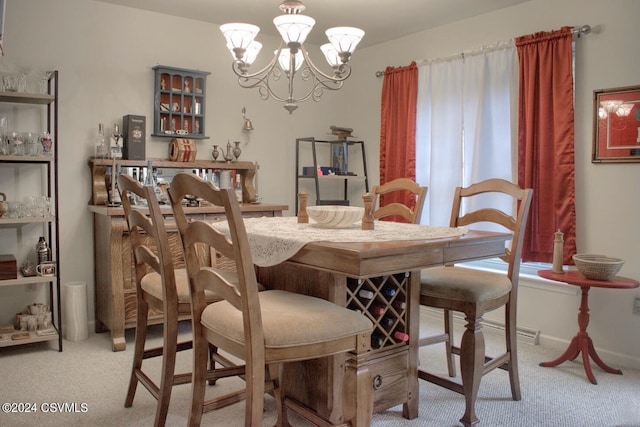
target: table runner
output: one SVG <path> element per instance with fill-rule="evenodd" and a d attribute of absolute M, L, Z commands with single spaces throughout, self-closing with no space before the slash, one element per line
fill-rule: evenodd
<path fill-rule="evenodd" d="M 359 222 L 351 228 L 339 229 L 331 229 L 318 227 L 311 219 L 309 224 L 297 224 L 297 217 L 261 217 L 259 218 L 243 218 L 246 228 L 254 264 L 263 267 L 276 265 L 287 260 L 300 250 L 307 243 L 315 241 L 340 242 L 376 242 L 406 240 L 419 240 L 443 238 L 459 236 L 466 234 L 468 230 L 463 227 L 454 228 L 401 223 L 385 221 L 375 221 L 375 230 L 362 230 Z M 211 222 L 215 228 L 229 235 L 228 223 L 224 221 Z"/>

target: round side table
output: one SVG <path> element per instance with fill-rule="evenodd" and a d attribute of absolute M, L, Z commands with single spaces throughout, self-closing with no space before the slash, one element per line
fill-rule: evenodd
<path fill-rule="evenodd" d="M 597 384 L 590 365 L 589 358 L 590 356 L 596 364 L 606 372 L 614 374 L 622 374 L 621 370 L 612 368 L 605 364 L 600 358 L 596 352 L 592 340 L 587 333 L 587 328 L 589 321 L 588 294 L 591 287 L 607 288 L 614 289 L 627 289 L 636 288 L 640 285 L 638 281 L 624 277 L 616 276 L 612 279 L 608 281 L 593 280 L 585 278 L 582 274 L 575 270 L 569 270 L 562 273 L 555 273 L 550 270 L 541 270 L 537 274 L 546 279 L 566 283 L 572 285 L 578 286 L 582 289 L 582 294 L 578 317 L 579 332 L 572 339 L 568 347 L 563 354 L 556 359 L 548 362 L 542 362 L 539 366 L 548 367 L 554 367 L 568 360 L 574 360 L 581 352 L 585 372 L 591 383 Z"/>

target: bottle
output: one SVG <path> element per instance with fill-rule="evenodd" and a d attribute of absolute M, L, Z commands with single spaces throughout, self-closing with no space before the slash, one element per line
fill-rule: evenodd
<path fill-rule="evenodd" d="M 384 337 L 379 334 L 375 333 L 371 335 L 371 347 L 375 349 L 382 347 L 382 346 L 384 342 Z"/>
<path fill-rule="evenodd" d="M 395 287 L 388 285 L 390 286 L 387 286 L 383 287 L 381 291 L 383 295 L 389 298 L 390 298 L 396 295 L 397 291 Z"/>
<path fill-rule="evenodd" d="M 395 300 L 392 304 L 392 305 L 397 311 L 401 311 L 406 309 L 406 302 L 397 300 Z"/>
<path fill-rule="evenodd" d="M 389 316 L 384 316 L 380 321 L 380 325 L 381 325 L 388 328 L 394 325 L 394 320 L 393 318 Z"/>
<path fill-rule="evenodd" d="M 153 168 L 151 160 L 147 160 L 146 171 L 143 182 L 144 187 L 145 186 L 150 186 L 155 187 L 156 185 L 153 174 Z"/>
<path fill-rule="evenodd" d="M 44 236 L 41 236 L 36 246 L 37 260 L 37 264 L 39 265 L 43 263 L 51 260 L 51 251 L 46 241 Z"/>
<path fill-rule="evenodd" d="M 242 189 L 241 180 L 241 176 L 240 174 L 236 174 L 236 179 L 234 187 L 235 192 L 238 203 L 242 203 L 243 199 Z"/>
<path fill-rule="evenodd" d="M 396 340 L 403 342 L 408 342 L 409 340 L 409 335 L 401 331 L 395 331 L 393 335 Z"/>
<path fill-rule="evenodd" d="M 121 166 L 119 163 L 117 166 L 116 164 L 116 169 L 115 174 L 112 174 L 112 178 L 114 181 L 114 186 L 111 202 L 116 205 L 121 205 L 122 203 L 118 185 L 118 176 L 120 175 L 121 171 Z"/>
<path fill-rule="evenodd" d="M 104 131 L 104 127 L 103 123 L 98 123 L 98 132 L 96 136 L 95 145 L 95 152 L 94 154 L 95 158 L 108 158 L 108 149 L 105 138 Z"/>
<path fill-rule="evenodd" d="M 378 305 L 376 304 L 370 308 L 370 313 L 376 317 L 380 317 L 383 316 L 386 311 L 386 309 L 384 306 Z"/>
<path fill-rule="evenodd" d="M 371 299 L 374 297 L 374 293 L 371 291 L 363 289 L 362 289 L 358 292 L 358 296 L 361 298 L 366 299 Z"/>

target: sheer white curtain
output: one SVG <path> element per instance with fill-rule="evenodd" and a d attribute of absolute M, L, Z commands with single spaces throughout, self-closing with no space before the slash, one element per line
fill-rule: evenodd
<path fill-rule="evenodd" d="M 427 61 L 419 65 L 418 99 L 416 125 L 416 181 L 429 187 L 421 224 L 448 225 L 454 189 L 458 186 L 464 186 L 489 178 L 502 178 L 513 181 L 515 176 L 517 107 L 518 61 L 514 43 L 510 41 L 447 58 Z M 500 202 L 493 200 L 477 202 L 495 204 Z"/>

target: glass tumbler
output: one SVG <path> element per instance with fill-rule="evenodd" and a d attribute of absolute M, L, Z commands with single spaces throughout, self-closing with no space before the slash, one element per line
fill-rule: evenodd
<path fill-rule="evenodd" d="M 0 116 L 0 155 L 9 155 L 8 132 L 8 118 L 5 116 Z"/>
<path fill-rule="evenodd" d="M 33 132 L 23 132 L 23 141 L 25 148 L 25 154 L 31 156 L 36 156 L 40 154 L 40 145 L 38 139 L 38 135 Z"/>
<path fill-rule="evenodd" d="M 8 140 L 8 136 L 5 134 L 0 133 L 0 155 L 8 155 L 10 151 L 10 148 Z"/>

